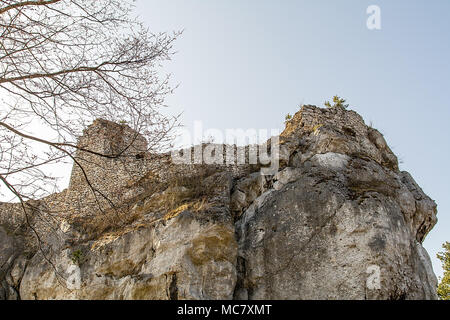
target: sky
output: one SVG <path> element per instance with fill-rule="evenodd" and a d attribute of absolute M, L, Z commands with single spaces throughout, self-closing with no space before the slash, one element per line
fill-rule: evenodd
<path fill-rule="evenodd" d="M 136 12 L 152 32 L 185 30 L 174 46 L 177 52 L 171 62 L 164 66 L 164 70 L 172 74 L 172 85 L 180 85 L 167 101 L 173 113 L 183 112 L 182 122 L 188 130 L 193 128 L 195 121 L 201 121 L 204 127 L 222 130 L 239 128 L 284 129 L 284 115 L 296 113 L 300 104 L 313 104 L 319 106 L 336 94 L 347 99 L 351 109 L 357 111 L 365 120 L 383 133 L 388 143 L 399 158 L 401 170 L 409 171 L 427 195 L 437 202 L 439 222 L 426 238 L 424 245 L 431 257 L 436 275 L 442 276 L 442 268 L 436 256 L 445 241 L 450 241 L 450 201 L 449 192 L 450 170 L 449 126 L 450 60 L 450 0 L 398 0 L 394 1 L 334 0 L 137 0 Z M 381 30 L 369 30 L 367 26 L 367 9 L 371 4 L 380 7 Z"/>

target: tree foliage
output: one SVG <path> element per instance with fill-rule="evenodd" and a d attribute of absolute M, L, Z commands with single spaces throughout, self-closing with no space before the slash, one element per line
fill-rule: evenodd
<path fill-rule="evenodd" d="M 442 247 L 443 247 L 444 251 L 437 254 L 437 257 L 442 263 L 444 274 L 443 278 L 440 281 L 438 288 L 438 295 L 441 300 L 450 300 L 450 242 L 446 242 Z"/>

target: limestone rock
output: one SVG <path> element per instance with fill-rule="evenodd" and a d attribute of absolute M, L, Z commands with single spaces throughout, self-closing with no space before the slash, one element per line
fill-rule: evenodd
<path fill-rule="evenodd" d="M 379 131 L 367 126 L 357 113 L 340 108 L 322 109 L 312 106 L 304 106 L 287 124 L 280 138 L 280 169 L 272 175 L 265 175 L 255 166 L 218 163 L 206 165 L 172 163 L 169 156 L 145 153 L 146 142 L 127 127 L 99 120 L 86 130 L 79 145 L 100 152 L 112 153 L 134 138 L 125 162 L 112 159 L 98 159 L 92 154 L 80 154 L 80 158 L 89 158 L 88 173 L 93 175 L 92 183 L 110 197 L 114 206 L 108 210 L 99 210 L 78 168 L 74 167 L 70 189 L 32 203 L 27 222 L 19 205 L 0 203 L 0 299 L 436 299 L 437 282 L 428 255 L 421 244 L 436 222 L 437 207 L 408 173 L 399 171 L 397 159 Z M 37 231 L 46 245 L 41 251 L 30 228 Z M 216 146 L 214 150 L 230 150 L 230 146 Z"/>

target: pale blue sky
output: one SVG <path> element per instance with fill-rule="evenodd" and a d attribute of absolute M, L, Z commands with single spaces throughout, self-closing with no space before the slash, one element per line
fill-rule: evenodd
<path fill-rule="evenodd" d="M 450 117 L 450 0 L 421 1 L 309 0 L 137 0 L 137 12 L 152 31 L 186 30 L 176 44 L 177 54 L 165 70 L 173 74 L 173 83 L 181 85 L 168 102 L 177 111 L 184 110 L 183 123 L 190 128 L 195 120 L 202 120 L 205 127 L 218 129 L 237 128 L 282 128 L 285 114 L 296 112 L 300 103 L 323 105 L 324 101 L 337 94 L 347 99 L 351 107 L 382 132 L 392 148 L 402 161 L 401 169 L 410 172 L 425 192 L 437 202 L 439 222 L 425 241 L 425 246 L 431 256 L 436 274 L 442 275 L 440 264 L 435 257 L 444 241 L 450 241 L 450 202 L 449 195 L 450 169 L 449 159 Z M 382 30 L 372 32 L 366 28 L 367 8 L 371 4 L 381 7 Z"/>

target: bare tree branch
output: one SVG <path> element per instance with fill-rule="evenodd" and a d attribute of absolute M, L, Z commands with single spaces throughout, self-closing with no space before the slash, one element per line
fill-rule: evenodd
<path fill-rule="evenodd" d="M 0 3 L 0 179 L 9 191 L 22 206 L 26 222 L 36 235 L 39 246 L 43 246 L 41 236 L 28 217 L 27 207 L 30 201 L 51 195 L 59 187 L 56 177 L 46 168 L 66 162 L 73 163 L 89 188 L 92 200 L 100 213 L 115 208 L 115 201 L 111 199 L 109 190 L 102 190 L 84 167 L 95 157 L 111 161 L 126 161 L 142 152 L 131 147 L 140 139 L 145 138 L 148 152 L 164 151 L 171 146 L 171 131 L 178 123 L 178 117 L 164 114 L 165 98 L 174 91 L 169 83 L 170 77 L 162 73 L 161 66 L 174 55 L 173 44 L 180 33 L 152 33 L 132 16 L 132 0 L 43 0 L 37 1 L 7 0 Z M 80 143 L 83 131 L 97 119 L 122 123 L 134 133 L 120 148 L 107 151 L 94 149 Z M 59 216 L 49 208 L 46 214 L 54 220 Z M 45 220 L 44 213 L 39 217 Z"/>

